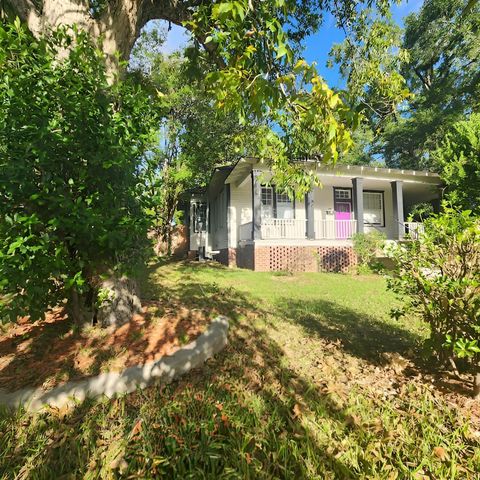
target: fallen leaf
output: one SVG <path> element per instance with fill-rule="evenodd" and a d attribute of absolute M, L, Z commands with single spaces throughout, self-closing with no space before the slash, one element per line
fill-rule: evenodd
<path fill-rule="evenodd" d="M 446 451 L 443 447 L 437 446 L 439 447 L 435 447 L 433 450 L 434 455 L 441 461 L 446 461 L 448 456 Z"/>
<path fill-rule="evenodd" d="M 245 457 L 247 464 L 250 464 L 252 462 L 251 455 L 247 452 L 245 455 Z"/>
<path fill-rule="evenodd" d="M 131 440 L 136 440 L 139 436 L 142 430 L 142 419 L 139 419 L 135 424 L 131 432 L 130 431 L 130 436 L 129 436 Z"/>
<path fill-rule="evenodd" d="M 122 474 L 126 472 L 128 468 L 128 464 L 122 455 L 119 455 L 111 462 L 110 467 L 113 471 L 118 469 L 120 474 Z"/>
<path fill-rule="evenodd" d="M 228 427 L 229 425 L 229 420 L 227 415 L 223 413 L 222 412 L 221 419 L 225 427 Z"/>
<path fill-rule="evenodd" d="M 362 425 L 361 419 L 359 416 L 355 415 L 349 415 L 346 417 L 346 421 L 347 425 L 351 426 L 358 427 Z"/>
<path fill-rule="evenodd" d="M 300 417 L 302 413 L 301 406 L 297 403 L 296 403 L 293 408 L 293 414 L 294 418 L 296 418 Z"/>

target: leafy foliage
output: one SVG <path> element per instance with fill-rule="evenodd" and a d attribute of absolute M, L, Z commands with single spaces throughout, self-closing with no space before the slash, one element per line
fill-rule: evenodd
<path fill-rule="evenodd" d="M 427 0 L 418 13 L 412 14 L 405 19 L 405 30 L 402 47 L 409 53 L 409 60 L 405 62 L 402 71 L 409 88 L 416 95 L 406 104 L 405 112 L 397 122 L 390 123 L 383 137 L 380 149 L 389 165 L 405 168 L 439 168 L 432 160 L 432 153 L 440 142 L 446 130 L 466 114 L 479 109 L 480 77 L 480 3 L 474 2 L 470 10 L 466 11 L 466 3 L 462 0 Z"/>
<path fill-rule="evenodd" d="M 386 236 L 382 233 L 375 230 L 367 233 L 355 233 L 352 237 L 353 247 L 358 259 L 359 265 L 358 269 L 359 273 L 363 272 L 364 273 L 369 272 L 374 265 L 374 260 L 378 253 L 384 246 Z"/>
<path fill-rule="evenodd" d="M 388 18 L 382 18 L 363 10 L 359 15 L 359 19 L 350 26 L 345 25 L 346 40 L 332 49 L 332 60 L 338 64 L 347 84 L 348 90 L 342 94 L 347 104 L 364 112 L 373 135 L 369 148 L 370 157 L 381 156 L 390 167 L 441 170 L 432 154 L 451 125 L 479 108 L 480 68 L 480 3 L 472 2 L 468 8 L 463 0 L 426 0 L 419 12 L 406 16 L 404 32 Z"/>
<path fill-rule="evenodd" d="M 445 205 L 445 212 L 425 220 L 425 231 L 420 240 L 398 248 L 393 255 L 397 265 L 395 276 L 390 279 L 389 287 L 405 300 L 404 309 L 394 312 L 395 316 L 418 313 L 429 324 L 431 331 L 429 346 L 438 358 L 469 357 L 475 362 L 480 358 L 480 226 L 477 217 L 473 216 L 471 211 L 461 211 Z"/>
<path fill-rule="evenodd" d="M 90 291 L 95 275 L 112 268 L 125 268 L 139 258 L 146 227 L 141 210 L 138 175 L 144 152 L 151 143 L 155 115 L 148 97 L 130 83 L 117 80 L 110 86 L 106 76 L 102 53 L 89 40 L 87 34 L 76 30 L 70 35 L 66 29 L 59 29 L 43 40 L 35 40 L 16 21 L 15 25 L 5 24 L 0 26 L 0 298 L 1 316 L 31 315 L 32 320 L 41 317 L 48 306 L 56 305 L 71 293 L 83 295 Z"/>
<path fill-rule="evenodd" d="M 434 209 L 432 204 L 427 202 L 422 202 L 412 206 L 408 215 L 408 221 L 413 222 L 422 222 L 429 217 L 434 213 Z"/>
<path fill-rule="evenodd" d="M 400 104 L 411 96 L 404 78 L 400 73 L 401 66 L 408 60 L 409 56 L 407 51 L 401 47 L 401 29 L 389 18 L 379 18 L 367 10 L 361 13 L 358 20 L 348 30 L 345 26 L 346 40 L 340 44 L 334 45 L 330 53 L 331 58 L 330 65 L 334 62 L 339 64 L 341 75 L 346 79 L 348 90 L 342 93 L 347 99 L 348 103 L 362 111 L 374 130 L 378 130 L 398 111 Z"/>
<path fill-rule="evenodd" d="M 442 177 L 447 185 L 447 194 L 451 202 L 466 209 L 470 209 L 478 215 L 480 211 L 480 113 L 470 115 L 468 119 L 455 123 L 450 129 L 439 147 L 434 153 L 435 160 L 442 169 Z"/>

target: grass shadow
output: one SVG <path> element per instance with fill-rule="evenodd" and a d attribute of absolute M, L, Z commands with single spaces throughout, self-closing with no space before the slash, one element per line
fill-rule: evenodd
<path fill-rule="evenodd" d="M 401 327 L 369 315 L 364 314 L 345 307 L 338 303 L 326 300 L 298 300 L 287 298 L 280 298 L 276 304 L 277 314 L 289 322 L 299 325 L 304 329 L 307 335 L 311 335 L 332 342 L 341 342 L 341 348 L 350 354 L 376 364 L 384 364 L 384 358 L 382 354 L 389 353 L 398 353 L 402 355 L 407 355 L 412 351 L 412 347 L 420 342 L 420 337 Z"/>

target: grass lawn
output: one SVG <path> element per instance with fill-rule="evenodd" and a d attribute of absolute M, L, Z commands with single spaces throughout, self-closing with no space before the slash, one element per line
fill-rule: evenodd
<path fill-rule="evenodd" d="M 387 313 L 396 302 L 381 277 L 359 277 L 331 274 L 306 274 L 290 275 L 231 270 L 213 264 L 165 263 L 152 266 L 142 288 L 146 299 L 160 299 L 166 308 L 174 301 L 209 315 L 224 314 L 231 318 L 230 341 L 226 349 L 207 364 L 168 387 L 153 387 L 117 400 L 87 401 L 76 408 L 31 415 L 20 412 L 0 415 L 0 478 L 165 478 L 254 479 L 258 478 L 315 479 L 480 479 L 480 426 L 467 416 L 477 407 L 424 371 L 416 348 L 427 332 L 418 320 L 392 321 Z"/>

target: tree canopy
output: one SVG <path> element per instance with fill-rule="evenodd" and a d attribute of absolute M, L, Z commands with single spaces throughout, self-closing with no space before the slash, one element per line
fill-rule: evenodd
<path fill-rule="evenodd" d="M 391 21 L 375 17 L 354 36 L 333 49 L 333 59 L 339 64 L 348 86 L 348 98 L 365 112 L 369 126 L 375 134 L 370 149 L 392 167 L 441 170 L 441 166 L 435 163 L 435 158 L 432 154 L 445 134 L 454 123 L 479 110 L 480 72 L 480 3 L 460 0 L 426 0 L 417 14 L 413 13 L 405 18 L 405 27 L 403 32 Z M 404 94 L 403 102 L 400 94 L 390 99 L 382 90 L 381 76 L 368 79 L 372 63 L 387 76 L 394 78 L 399 92 Z M 365 49 L 376 54 L 372 56 L 365 53 Z"/>

